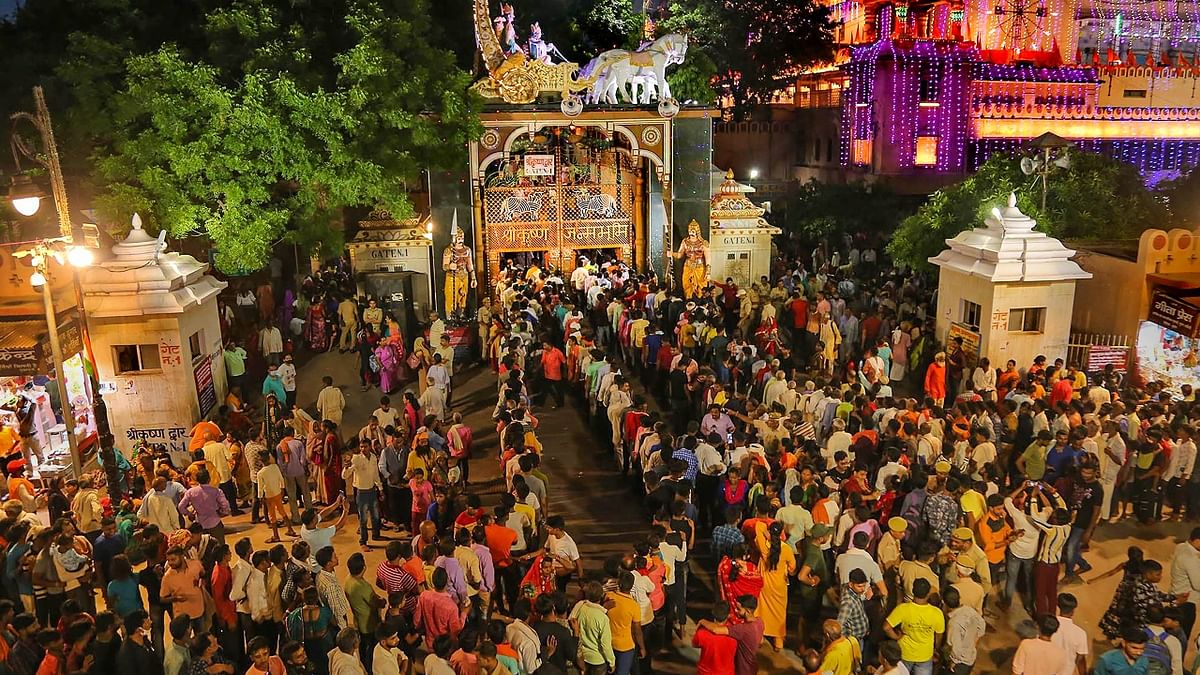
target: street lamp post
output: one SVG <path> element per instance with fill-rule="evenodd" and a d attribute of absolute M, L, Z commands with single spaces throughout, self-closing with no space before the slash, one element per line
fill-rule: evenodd
<path fill-rule="evenodd" d="M 47 255 L 53 255 L 45 245 L 37 245 L 31 251 L 35 271 L 30 281 L 35 288 L 40 288 L 48 329 L 48 334 L 59 394 L 61 410 L 73 467 L 78 472 L 82 470 L 82 463 L 75 431 L 75 418 L 67 387 L 63 356 L 52 294 L 50 287 Z"/>
<path fill-rule="evenodd" d="M 43 195 L 28 177 L 20 173 L 20 155 L 45 166 L 49 176 L 52 196 L 59 224 L 59 236 L 42 240 L 15 254 L 19 257 L 30 257 L 36 270 L 30 280 L 36 288 L 40 285 L 63 415 L 74 472 L 81 473 L 83 466 L 75 433 L 74 416 L 66 388 L 65 373 L 57 319 L 50 287 L 48 261 L 53 256 L 59 263 L 71 266 L 81 336 L 87 358 L 95 366 L 78 268 L 91 265 L 92 255 L 87 248 L 75 245 L 75 232 L 71 222 L 68 197 L 49 111 L 41 86 L 33 88 L 35 113 L 17 112 L 11 116 L 13 123 L 27 122 L 37 131 L 44 149 L 43 158 L 25 138 L 13 131 L 10 141 L 18 173 L 13 179 L 9 197 L 15 210 L 26 216 L 33 216 L 39 209 Z M 120 483 L 117 471 L 113 437 L 109 428 L 107 410 L 93 372 L 89 374 L 84 372 L 91 379 L 93 401 L 92 406 L 98 437 L 98 455 L 106 471 L 110 495 L 115 500 L 120 498 Z"/>

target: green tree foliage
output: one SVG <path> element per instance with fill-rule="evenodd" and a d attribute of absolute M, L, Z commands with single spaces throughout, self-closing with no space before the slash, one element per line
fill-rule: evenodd
<path fill-rule="evenodd" d="M 1046 214 L 1041 212 L 1041 184 L 1020 172 L 1019 157 L 1006 155 L 992 156 L 975 174 L 956 184 L 935 192 L 917 212 L 903 221 L 888 246 L 888 252 L 894 259 L 919 268 L 929 268 L 927 260 L 945 248 L 945 240 L 981 224 L 994 207 L 1002 206 L 1011 192 L 1017 192 L 1019 209 L 1038 222 L 1038 229 L 1058 238 L 1070 240 L 1135 240 L 1145 229 L 1164 226 L 1173 220 L 1164 199 L 1146 187 L 1134 166 L 1097 154 L 1072 150 L 1070 168 L 1053 170 L 1049 179 Z"/>
<path fill-rule="evenodd" d="M 381 206 L 402 219 L 413 212 L 404 187 L 426 168 L 443 168 L 478 129 L 478 101 L 466 93 L 471 78 L 456 66 L 453 54 L 434 46 L 438 33 L 425 0 L 179 0 L 161 5 L 205 8 L 201 19 L 177 40 L 160 40 L 145 32 L 182 11 L 147 4 L 141 15 L 132 4 L 143 0 L 105 0 L 128 5 L 120 27 L 71 26 L 66 53 L 53 68 L 56 86 L 66 104 L 67 135 L 88 151 L 87 169 L 100 189 L 95 204 L 109 222 L 125 223 L 133 211 L 177 237 L 201 232 L 213 240 L 219 267 L 232 272 L 262 268 L 276 243 L 284 239 L 329 252 L 340 248 L 340 229 L 333 227 L 345 208 Z"/>
<path fill-rule="evenodd" d="M 673 96 L 680 102 L 692 102 L 702 105 L 710 105 L 716 102 L 717 94 L 713 87 L 717 72 L 717 67 L 708 54 L 699 50 L 689 51 L 687 59 L 684 63 L 677 66 L 667 74 Z"/>
<path fill-rule="evenodd" d="M 579 27 L 581 36 L 580 45 L 587 55 L 594 55 L 613 48 L 632 49 L 638 46 L 644 27 L 644 18 L 642 14 L 634 13 L 631 0 L 589 0 L 585 5 L 591 5 L 586 9 Z M 581 60 L 586 60 L 584 54 L 579 54 L 574 57 Z"/>
<path fill-rule="evenodd" d="M 897 194 L 883 185 L 858 182 L 843 184 L 829 184 L 811 180 L 786 199 L 787 226 L 799 234 L 805 242 L 815 245 L 823 241 L 839 244 L 843 234 L 867 233 L 885 237 L 896 229 L 903 218 L 912 213 L 917 206 L 913 199 Z"/>
<path fill-rule="evenodd" d="M 666 18 L 658 24 L 658 33 L 684 33 L 690 37 L 689 60 L 702 51 L 714 65 L 712 84 L 718 97 L 728 97 L 736 117 L 743 117 L 754 105 L 771 102 L 772 96 L 792 82 L 799 71 L 808 66 L 832 58 L 832 30 L 834 26 L 827 7 L 810 0 L 672 0 Z"/>

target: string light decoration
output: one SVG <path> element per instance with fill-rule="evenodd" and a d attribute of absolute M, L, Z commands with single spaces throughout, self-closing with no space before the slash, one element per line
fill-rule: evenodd
<path fill-rule="evenodd" d="M 1079 150 L 1101 154 L 1121 160 L 1135 166 L 1147 178 L 1180 172 L 1193 166 L 1200 165 L 1200 141 L 1182 141 L 1168 139 L 1104 141 L 1084 139 L 1072 141 Z M 1014 154 L 1020 152 L 1029 139 L 980 139 L 972 142 L 970 170 L 975 171 L 990 157 L 997 154 Z"/>
<path fill-rule="evenodd" d="M 917 166 L 917 145 L 921 143 L 923 165 L 927 153 L 935 154 L 937 160 L 926 169 L 941 172 L 961 172 L 965 165 L 969 126 L 970 99 L 968 95 L 974 65 L 979 62 L 978 51 L 969 43 L 947 40 L 921 40 L 884 38 L 870 45 L 854 49 L 850 62 L 845 68 L 849 75 L 849 94 L 843 107 L 842 142 L 841 158 L 844 165 L 863 158 L 863 153 L 854 151 L 855 143 L 869 138 L 873 142 L 887 138 L 884 161 L 888 169 L 910 169 Z M 887 92 L 886 101 L 876 94 L 881 90 Z"/>

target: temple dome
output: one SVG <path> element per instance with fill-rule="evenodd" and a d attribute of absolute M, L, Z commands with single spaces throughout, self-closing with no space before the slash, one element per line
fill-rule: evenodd
<path fill-rule="evenodd" d="M 965 231 L 946 242 L 949 247 L 937 256 L 928 259 L 931 264 L 986 279 L 992 282 L 1044 282 L 1092 278 L 1092 274 L 1084 270 L 1072 259 L 1076 251 L 1067 248 L 1057 239 L 1034 229 L 1036 222 L 1020 211 L 1013 192 L 1004 208 L 993 209 L 984 226 Z"/>

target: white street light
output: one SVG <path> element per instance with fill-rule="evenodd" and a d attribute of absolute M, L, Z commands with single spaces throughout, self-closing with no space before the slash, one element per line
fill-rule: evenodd
<path fill-rule="evenodd" d="M 12 183 L 8 193 L 8 198 L 14 209 L 23 216 L 28 217 L 37 213 L 43 194 L 27 175 L 17 175 L 12 178 Z"/>
<path fill-rule="evenodd" d="M 35 288 L 40 288 L 46 284 L 46 279 L 44 275 L 40 271 L 36 271 L 30 276 L 30 281 L 31 285 Z"/>
<path fill-rule="evenodd" d="M 77 268 L 85 268 L 90 266 L 94 260 L 94 255 L 88 248 L 81 246 L 73 246 L 68 249 L 66 255 L 69 264 Z"/>
<path fill-rule="evenodd" d="M 759 170 L 756 168 L 752 168 L 750 171 L 749 176 L 750 174 L 750 179 L 753 180 L 757 179 L 759 175 Z"/>
<path fill-rule="evenodd" d="M 12 204 L 15 210 L 20 214 L 27 217 L 35 215 L 39 209 L 41 197 L 25 197 L 12 200 Z"/>

